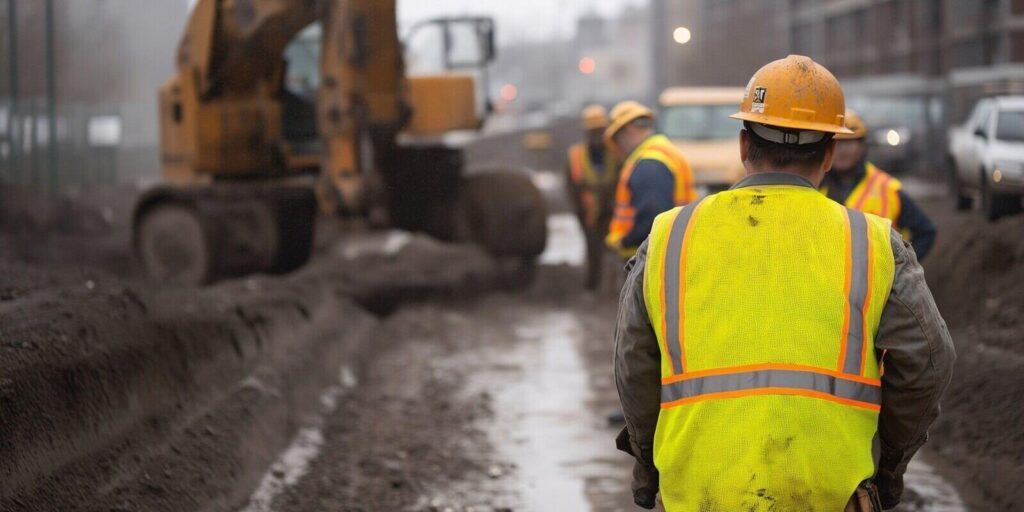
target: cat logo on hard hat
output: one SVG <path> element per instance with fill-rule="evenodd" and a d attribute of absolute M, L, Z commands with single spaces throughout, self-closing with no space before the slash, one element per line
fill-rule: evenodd
<path fill-rule="evenodd" d="M 766 92 L 766 88 L 759 86 L 754 89 L 751 107 L 751 111 L 759 113 L 764 113 L 764 107 Z"/>

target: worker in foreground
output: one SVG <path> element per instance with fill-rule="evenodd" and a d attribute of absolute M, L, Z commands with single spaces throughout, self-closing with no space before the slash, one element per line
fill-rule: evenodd
<path fill-rule="evenodd" d="M 649 237 L 632 260 L 622 294 L 616 334 L 615 378 L 627 425 L 616 444 L 636 457 L 633 488 L 636 504 L 652 509 L 658 491 L 667 511 L 862 511 L 892 508 L 900 502 L 906 465 L 927 438 L 927 429 L 939 413 L 939 400 L 949 381 L 955 356 L 949 333 L 935 305 L 914 252 L 886 219 L 842 206 L 816 190 L 834 160 L 834 135 L 844 133 L 844 94 L 832 73 L 805 56 L 790 56 L 763 66 L 750 80 L 739 112 L 730 117 L 745 121 L 738 140 L 747 176 L 729 190 L 658 216 Z"/>
<path fill-rule="evenodd" d="M 671 141 L 663 135 L 655 133 L 653 112 L 636 101 L 625 101 L 615 106 L 611 113 L 611 123 L 604 133 L 605 141 L 617 151 L 624 159 L 619 176 L 615 196 L 615 206 L 606 241 L 607 245 L 626 259 L 632 256 L 646 237 L 656 216 L 674 207 L 687 204 L 697 199 L 692 172 L 687 160 Z"/>
<path fill-rule="evenodd" d="M 835 135 L 837 141 L 832 171 L 826 174 L 820 188 L 828 197 L 848 207 L 890 219 L 895 227 L 912 245 L 919 260 L 923 260 L 933 245 L 936 235 L 936 228 L 925 212 L 914 202 L 904 190 L 900 181 L 867 160 L 866 125 L 858 114 L 847 108 L 845 115 L 846 126 L 854 133 Z"/>
<path fill-rule="evenodd" d="M 586 240 L 587 273 L 585 285 L 588 290 L 596 290 L 601 280 L 602 262 L 606 251 L 604 244 L 612 214 L 612 198 L 617 176 L 614 158 L 604 143 L 603 134 L 609 123 L 607 112 L 601 105 L 590 105 L 584 109 L 581 116 L 584 140 L 572 145 L 568 152 L 568 179 L 567 188 Z"/>

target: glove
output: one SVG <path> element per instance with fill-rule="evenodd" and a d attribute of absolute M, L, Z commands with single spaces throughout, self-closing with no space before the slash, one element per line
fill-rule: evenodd
<path fill-rule="evenodd" d="M 616 439 L 617 448 L 635 458 L 631 487 L 635 504 L 646 509 L 653 509 L 656 504 L 656 498 L 659 488 L 659 475 L 657 470 L 653 465 L 653 454 L 651 449 L 634 445 L 629 436 L 627 428 L 623 427 Z"/>
<path fill-rule="evenodd" d="M 636 505 L 645 509 L 653 509 L 656 504 L 656 498 L 659 488 L 659 475 L 656 469 L 645 464 L 638 460 L 634 462 L 632 488 L 634 501 Z"/>
<path fill-rule="evenodd" d="M 903 475 L 898 475 L 890 470 L 880 468 L 873 481 L 877 489 L 879 499 L 884 510 L 888 510 L 897 506 L 900 502 L 904 488 Z"/>

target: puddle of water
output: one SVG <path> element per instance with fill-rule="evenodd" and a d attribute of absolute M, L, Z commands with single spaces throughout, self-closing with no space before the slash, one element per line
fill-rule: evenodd
<path fill-rule="evenodd" d="M 546 249 L 541 255 L 539 260 L 541 264 L 550 265 L 567 264 L 573 266 L 582 266 L 585 261 L 585 239 L 576 216 L 570 213 L 562 213 L 549 216 L 547 221 L 549 234 Z"/>
<path fill-rule="evenodd" d="M 531 318 L 530 323 L 515 330 L 515 336 L 520 341 L 511 352 L 501 357 L 505 362 L 516 361 L 521 367 L 520 377 L 502 387 L 495 395 L 496 424 L 495 443 L 503 454 L 516 465 L 518 491 L 522 499 L 522 511 L 566 510 L 580 511 L 619 510 L 618 506 L 594 506 L 606 502 L 628 498 L 629 468 L 625 456 L 617 457 L 611 432 L 600 427 L 602 422 L 586 405 L 591 398 L 585 364 L 577 350 L 576 337 L 582 332 L 576 316 L 569 312 L 547 312 Z"/>

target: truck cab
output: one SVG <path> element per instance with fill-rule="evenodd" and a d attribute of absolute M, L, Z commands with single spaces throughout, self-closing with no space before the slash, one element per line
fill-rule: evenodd
<path fill-rule="evenodd" d="M 738 135 L 742 125 L 728 117 L 738 109 L 744 93 L 743 87 L 673 87 L 665 90 L 659 97 L 659 130 L 673 141 L 684 154 L 691 166 L 698 191 L 702 195 L 726 189 L 744 176 L 745 171 L 740 158 Z"/>

